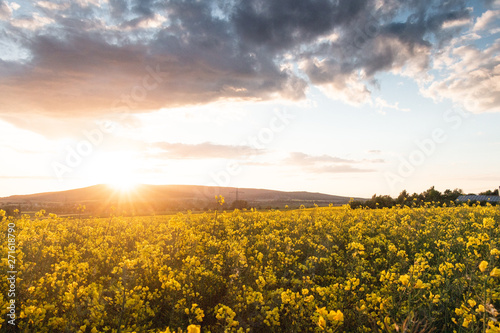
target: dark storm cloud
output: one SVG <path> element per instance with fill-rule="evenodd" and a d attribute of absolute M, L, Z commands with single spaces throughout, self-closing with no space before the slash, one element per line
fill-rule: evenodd
<path fill-rule="evenodd" d="M 109 0 L 110 12 L 111 16 L 116 19 L 117 19 L 124 16 L 124 15 L 128 13 L 128 5 L 126 0 Z"/>
<path fill-rule="evenodd" d="M 142 16 L 153 16 L 154 12 L 154 7 L 155 1 L 151 0 L 134 0 L 132 3 L 132 10 Z"/>
<path fill-rule="evenodd" d="M 449 3 L 434 7 L 434 12 L 429 12 L 422 10 L 409 16 L 406 22 L 397 22 L 388 24 L 383 28 L 382 33 L 395 36 L 402 41 L 408 44 L 419 44 L 428 46 L 432 46 L 430 41 L 425 38 L 432 33 L 436 39 L 441 42 L 452 37 L 454 30 L 447 33 L 442 29 L 444 23 L 450 22 L 459 21 L 470 17 L 470 10 L 463 1 L 455 1 L 453 6 Z"/>
<path fill-rule="evenodd" d="M 346 82 L 353 78 L 369 82 L 377 72 L 385 71 L 398 70 L 408 65 L 408 70 L 414 73 L 425 71 L 429 65 L 432 48 L 442 46 L 459 32 L 459 28 L 451 29 L 444 29 L 443 24 L 462 20 L 470 17 L 470 11 L 462 1 L 449 1 L 443 4 L 433 1 L 398 3 L 397 8 L 412 10 L 405 20 L 394 20 L 391 6 L 365 10 L 344 24 L 346 29 L 336 40 L 316 45 L 314 51 L 303 54 L 304 63 L 303 67 L 312 82 L 319 85 L 331 85 L 333 90 L 340 91 L 346 87 Z M 368 95 L 368 84 L 358 88 L 358 93 Z"/>
<path fill-rule="evenodd" d="M 166 1 L 140 0 L 79 1 L 67 6 L 52 6 L 50 11 L 37 11 L 26 21 L 6 20 L 12 11 L 5 2 L 0 0 L 0 24 L 6 31 L 0 38 L 17 46 L 17 52 L 28 55 L 15 60 L 4 59 L 0 64 L 0 116 L 15 112 L 35 113 L 52 117 L 89 117 L 116 112 L 148 112 L 159 108 L 212 102 L 222 99 L 247 100 L 265 100 L 282 98 L 294 100 L 304 98 L 308 84 L 328 87 L 330 95 L 361 101 L 368 96 L 376 73 L 406 67 L 416 72 L 427 69 L 432 49 L 440 46 L 457 33 L 457 29 L 444 29 L 442 24 L 469 17 L 470 13 L 462 1 L 408 1 L 385 0 L 379 2 L 364 0 L 327 1 L 323 0 L 229 1 Z"/>
<path fill-rule="evenodd" d="M 313 0 L 287 0 L 267 1 L 262 0 L 258 1 L 242 1 L 237 7 L 233 17 L 236 28 L 243 41 L 259 46 L 264 45 L 273 49 L 293 47 L 304 41 L 308 42 L 323 34 L 330 32 L 335 26 L 339 26 L 366 10 L 368 0 L 335 1 Z"/>

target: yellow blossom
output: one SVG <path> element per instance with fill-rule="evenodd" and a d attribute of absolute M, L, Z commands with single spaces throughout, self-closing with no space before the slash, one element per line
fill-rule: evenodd
<path fill-rule="evenodd" d="M 426 287 L 425 286 L 423 282 L 421 281 L 423 280 L 418 279 L 415 285 L 416 290 L 417 289 L 421 289 Z"/>
<path fill-rule="evenodd" d="M 488 265 L 488 262 L 487 262 L 483 260 L 479 265 L 480 266 L 478 266 L 481 272 L 484 272 L 486 269 Z"/>
<path fill-rule="evenodd" d="M 495 267 L 495 269 L 494 267 L 490 273 L 490 276 L 495 277 L 500 277 L 500 269 Z"/>
<path fill-rule="evenodd" d="M 483 224 L 485 228 L 490 228 L 494 226 L 495 224 L 495 220 L 492 218 L 484 218 L 483 220 Z"/>
<path fill-rule="evenodd" d="M 408 286 L 409 280 L 409 275 L 405 274 L 405 275 L 400 276 L 399 280 L 402 284 L 406 286 L 407 284 Z"/>
<path fill-rule="evenodd" d="M 328 313 L 325 307 L 321 307 L 323 308 L 316 308 L 316 312 L 317 312 L 321 315 L 322 315 L 326 316 Z"/>
<path fill-rule="evenodd" d="M 323 316 L 320 316 L 318 321 L 318 325 L 323 331 L 326 326 L 326 322 Z"/>
<path fill-rule="evenodd" d="M 344 320 L 343 313 L 339 310 L 338 309 L 335 313 L 332 309 L 328 315 L 328 319 L 332 321 L 342 321 Z"/>
<path fill-rule="evenodd" d="M 200 325 L 189 325 L 187 328 L 187 333 L 200 333 Z"/>

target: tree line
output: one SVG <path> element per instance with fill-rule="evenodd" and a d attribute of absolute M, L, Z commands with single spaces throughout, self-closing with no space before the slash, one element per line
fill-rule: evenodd
<path fill-rule="evenodd" d="M 443 192 L 437 191 L 434 186 L 419 194 L 416 193 L 410 194 L 404 189 L 395 199 L 388 195 L 378 195 L 374 194 L 371 199 L 364 201 L 354 200 L 349 203 L 351 208 L 371 208 L 371 209 L 388 207 L 389 208 L 396 206 L 421 207 L 426 205 L 441 206 L 447 205 L 447 206 L 455 204 L 458 197 L 465 194 L 462 189 L 455 189 L 453 190 L 447 189 Z M 479 195 L 498 195 L 498 189 L 492 191 L 490 190 L 479 193 Z M 469 193 L 469 195 L 476 195 L 473 193 Z M 476 202 L 470 203 L 475 204 Z"/>

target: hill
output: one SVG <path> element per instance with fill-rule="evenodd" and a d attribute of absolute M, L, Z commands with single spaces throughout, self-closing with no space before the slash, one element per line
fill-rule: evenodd
<path fill-rule="evenodd" d="M 335 205 L 341 205 L 349 202 L 350 197 L 300 191 L 290 192 L 262 189 L 225 187 L 218 187 L 187 185 L 139 185 L 131 191 L 118 191 L 107 185 L 96 185 L 88 187 L 64 191 L 12 196 L 0 198 L 0 206 L 19 206 L 23 211 L 30 210 L 44 209 L 61 213 L 73 212 L 78 205 L 84 205 L 93 212 L 106 211 L 112 207 L 124 210 L 137 212 L 145 210 L 149 213 L 157 213 L 161 211 L 172 211 L 189 209 L 196 210 L 211 209 L 215 208 L 215 195 L 222 195 L 226 201 L 226 208 L 230 208 L 232 203 L 238 198 L 250 207 L 263 208 L 284 208 L 287 204 L 291 209 L 301 205 L 310 206 L 316 204 L 320 206 Z M 353 198 L 357 200 L 365 200 L 360 198 Z"/>

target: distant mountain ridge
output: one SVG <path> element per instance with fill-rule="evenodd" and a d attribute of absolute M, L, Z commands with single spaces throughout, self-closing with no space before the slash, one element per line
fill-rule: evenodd
<path fill-rule="evenodd" d="M 252 207 L 274 207 L 282 208 L 286 206 L 297 207 L 302 204 L 309 206 L 316 204 L 320 206 L 327 206 L 328 204 L 341 205 L 349 202 L 350 197 L 302 191 L 291 192 L 263 189 L 226 187 L 217 187 L 190 185 L 139 185 L 129 192 L 120 192 L 107 185 L 95 185 L 88 187 L 56 192 L 52 192 L 22 195 L 16 195 L 0 198 L 0 205 L 23 205 L 27 210 L 39 207 L 73 207 L 78 204 L 84 204 L 91 207 L 101 205 L 118 205 L 127 203 L 129 206 L 148 205 L 158 210 L 178 209 L 202 209 L 213 208 L 216 195 L 223 195 L 228 206 L 237 199 L 246 201 Z M 352 198 L 356 200 L 366 200 L 362 198 Z"/>

